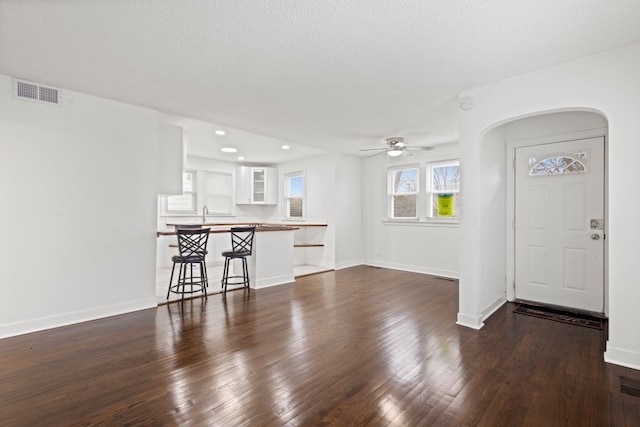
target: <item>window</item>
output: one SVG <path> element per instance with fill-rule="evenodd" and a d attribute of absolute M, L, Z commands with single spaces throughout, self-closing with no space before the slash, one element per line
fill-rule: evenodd
<path fill-rule="evenodd" d="M 419 172 L 417 164 L 412 166 L 395 167 L 388 169 L 388 195 L 389 217 L 400 219 L 413 219 L 417 218 L 417 201 L 419 177 Z"/>
<path fill-rule="evenodd" d="M 557 154 L 545 156 L 540 159 L 536 157 L 529 158 L 529 163 L 530 167 L 529 176 L 540 176 L 559 175 L 575 173 L 581 173 L 588 172 L 587 161 L 587 152 L 580 152 L 572 155 L 562 154 Z"/>
<path fill-rule="evenodd" d="M 204 172 L 205 179 L 204 186 L 204 204 L 207 208 L 210 215 L 232 215 L 233 200 L 232 197 L 232 174 L 219 172 Z"/>
<path fill-rule="evenodd" d="M 304 185 L 304 176 L 301 172 L 298 172 L 285 175 L 285 184 L 286 218 L 303 218 L 303 207 Z"/>
<path fill-rule="evenodd" d="M 166 196 L 166 204 L 163 209 L 165 214 L 191 214 L 196 213 L 196 171 L 183 171 L 183 194 L 176 196 Z"/>
<path fill-rule="evenodd" d="M 458 160 L 434 163 L 427 166 L 428 174 L 428 198 L 430 206 L 428 210 L 431 218 L 459 218 L 460 214 L 460 169 Z"/>

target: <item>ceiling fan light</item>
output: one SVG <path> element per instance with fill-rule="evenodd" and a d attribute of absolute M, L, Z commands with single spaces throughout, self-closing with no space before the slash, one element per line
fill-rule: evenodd
<path fill-rule="evenodd" d="M 388 156 L 393 157 L 397 157 L 401 155 L 403 150 L 401 149 L 392 149 L 387 152 Z"/>

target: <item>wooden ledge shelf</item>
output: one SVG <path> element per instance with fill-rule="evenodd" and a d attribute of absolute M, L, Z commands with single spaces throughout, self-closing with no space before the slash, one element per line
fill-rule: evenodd
<path fill-rule="evenodd" d="M 294 244 L 294 247 L 324 247 L 324 244 Z"/>
<path fill-rule="evenodd" d="M 282 223 L 276 224 L 267 223 L 267 225 L 287 225 L 297 227 L 327 227 L 327 224 L 309 223 L 305 223 L 286 222 Z"/>

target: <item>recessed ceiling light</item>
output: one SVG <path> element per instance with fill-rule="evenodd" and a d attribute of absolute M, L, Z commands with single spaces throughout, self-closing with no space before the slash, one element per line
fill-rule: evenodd
<path fill-rule="evenodd" d="M 239 160 L 243 160 L 246 158 L 243 156 L 238 156 L 237 159 Z"/>
<path fill-rule="evenodd" d="M 227 153 L 234 153 L 238 151 L 236 148 L 230 147 L 225 147 L 221 148 L 221 151 Z"/>
<path fill-rule="evenodd" d="M 290 146 L 289 145 L 283 145 L 280 147 L 284 150 L 286 150 L 290 149 Z"/>
<path fill-rule="evenodd" d="M 215 133 L 217 135 L 221 135 L 221 136 L 226 134 L 227 133 L 223 130 L 216 130 Z"/>

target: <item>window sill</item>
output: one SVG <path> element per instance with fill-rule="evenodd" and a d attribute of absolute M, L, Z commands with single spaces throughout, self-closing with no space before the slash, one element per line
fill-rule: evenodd
<path fill-rule="evenodd" d="M 404 220 L 398 219 L 393 219 L 389 218 L 382 221 L 384 225 L 416 226 L 438 227 L 449 228 L 459 228 L 459 219 L 453 219 L 449 220 L 441 219 L 429 219 L 425 220 L 411 219 Z"/>

